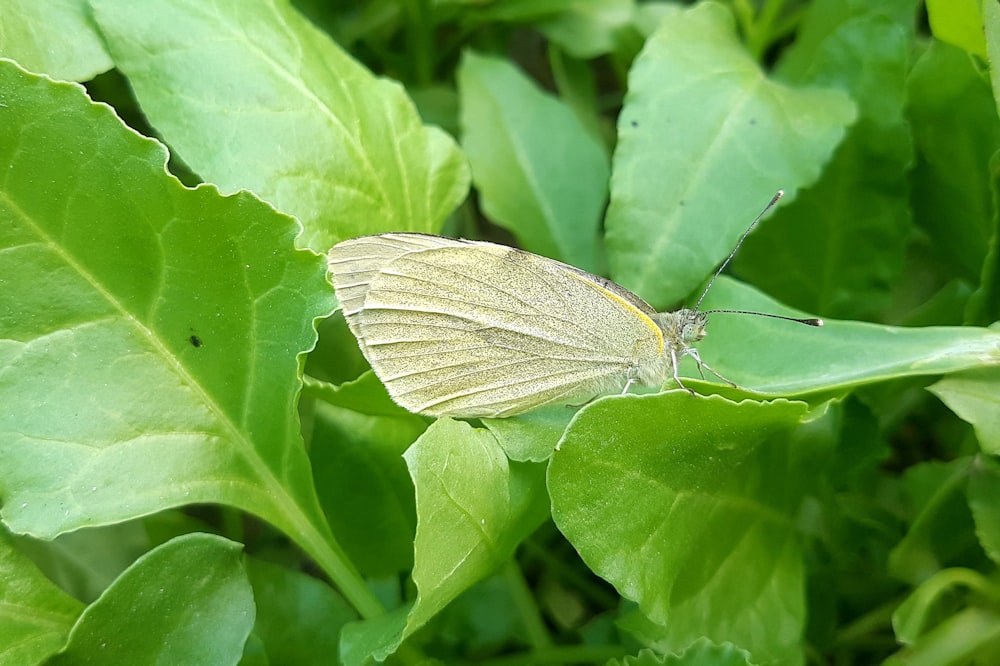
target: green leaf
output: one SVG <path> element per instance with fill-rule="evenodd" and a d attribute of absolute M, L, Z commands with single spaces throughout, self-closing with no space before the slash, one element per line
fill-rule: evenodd
<path fill-rule="evenodd" d="M 957 46 L 969 53 L 985 59 L 987 52 L 986 42 L 983 32 L 983 24 L 980 7 L 990 2 L 981 0 L 927 0 L 927 15 L 933 35 L 943 42 Z"/>
<path fill-rule="evenodd" d="M 702 637 L 681 653 L 672 655 L 659 655 L 649 650 L 642 650 L 635 656 L 628 656 L 621 660 L 612 660 L 608 662 L 609 666 L 613 664 L 621 666 L 751 666 L 750 656 L 747 652 L 729 644 L 717 645 Z"/>
<path fill-rule="evenodd" d="M 851 321 L 827 321 L 821 329 L 764 318 L 731 314 L 710 315 L 707 338 L 699 345 L 701 357 L 713 368 L 742 387 L 761 393 L 791 396 L 842 390 L 903 377 L 951 373 L 969 369 L 1000 365 L 1000 331 L 971 327 L 937 327 L 905 328 Z M 704 309 L 729 308 L 794 316 L 802 315 L 731 279 L 719 278 L 706 299 Z M 693 376 L 696 371 L 693 361 L 686 361 L 685 376 Z"/>
<path fill-rule="evenodd" d="M 483 210 L 491 219 L 513 232 L 524 249 L 569 263 L 592 272 L 599 271 L 598 230 L 606 200 L 610 166 L 604 147 L 589 134 L 567 104 L 544 93 L 512 64 L 501 59 L 465 52 L 458 74 L 462 113 L 463 144 L 472 166 L 473 180 L 480 193 Z"/>
<path fill-rule="evenodd" d="M 1000 455 L 1000 367 L 973 369 L 953 375 L 941 380 L 928 388 L 962 419 L 972 424 L 983 451 L 995 455 Z"/>
<path fill-rule="evenodd" d="M 299 242 L 321 252 L 343 238 L 392 230 L 434 232 L 465 195 L 468 188 L 468 169 L 453 140 L 437 128 L 423 127 L 414 107 L 399 84 L 373 76 L 282 0 L 251 3 L 226 0 L 207 6 L 193 0 L 170 0 L 149 5 L 117 0 L 93 0 L 95 15 L 117 67 L 125 73 L 147 117 L 190 167 L 225 192 L 248 188 L 281 209 L 298 217 L 307 230 Z"/>
<path fill-rule="evenodd" d="M 623 39 L 622 34 L 628 31 L 635 8 L 635 0 L 580 0 L 569 4 L 563 11 L 551 17 L 544 17 L 537 21 L 534 26 L 552 42 L 559 45 L 575 58 L 586 59 L 595 58 L 618 49 Z"/>
<path fill-rule="evenodd" d="M 482 419 L 483 425 L 491 431 L 509 459 L 524 462 L 540 462 L 548 459 L 561 437 L 566 426 L 576 412 L 569 405 L 555 404 L 531 411 L 513 418 L 491 419 Z"/>
<path fill-rule="evenodd" d="M 935 619 L 935 606 L 941 603 L 943 597 L 953 592 L 956 587 L 968 588 L 995 602 L 1000 600 L 1000 586 L 986 577 L 969 569 L 954 568 L 941 571 L 926 580 L 902 603 L 893 615 L 893 626 L 900 641 L 905 644 L 910 645 L 917 643 Z M 985 640 L 996 641 L 1000 636 L 1000 624 L 997 624 L 988 632 L 973 640 L 973 634 L 967 634 L 961 645 L 955 647 L 965 654 L 972 654 L 979 641 Z M 1000 619 L 1000 615 L 994 610 L 988 614 Z"/>
<path fill-rule="evenodd" d="M 912 646 L 903 649 L 881 663 L 885 666 L 938 666 L 942 664 L 993 664 L 1000 658 L 1000 613 L 989 607 L 977 607 L 964 610 L 942 621 Z"/>
<path fill-rule="evenodd" d="M 54 653 L 63 645 L 76 618 L 83 609 L 83 605 L 65 593 L 44 576 L 29 559 L 19 552 L 7 531 L 0 527 L 0 618 L 0 664 L 28 664 L 41 663 L 44 658 Z"/>
<path fill-rule="evenodd" d="M 996 563 L 1000 563 L 1000 464 L 995 457 L 979 456 L 970 469 L 968 492 L 969 505 L 975 524 L 976 534 L 983 551 Z"/>
<path fill-rule="evenodd" d="M 920 158 L 914 170 L 914 212 L 917 223 L 930 234 L 934 250 L 953 272 L 972 284 L 978 284 L 988 247 L 996 226 L 992 189 L 993 174 L 989 168 L 990 162 L 1000 143 L 1000 121 L 990 88 L 966 53 L 957 48 L 933 41 L 914 66 L 908 81 L 907 113 Z M 953 224 L 954 219 L 962 219 L 962 224 Z"/>
<path fill-rule="evenodd" d="M 509 463 L 492 434 L 484 429 L 475 429 L 463 422 L 445 418 L 437 421 L 406 451 L 405 457 L 416 490 L 417 530 L 414 545 L 415 563 L 412 576 L 418 591 L 417 600 L 405 615 L 400 611 L 376 620 L 347 626 L 342 653 L 346 664 L 362 664 L 369 655 L 380 661 L 396 650 L 404 639 L 425 624 L 459 594 L 494 571 L 512 555 L 514 549 L 546 516 L 546 500 L 542 484 L 542 468 L 537 464 Z"/>
<path fill-rule="evenodd" d="M 982 5 L 983 25 L 989 59 L 990 64 L 1000 62 L 1000 7 L 996 3 L 984 2 Z M 1000 108 L 1000 72 L 994 65 L 989 71 L 991 86 L 995 100 Z"/>
<path fill-rule="evenodd" d="M 930 462 L 908 468 L 904 481 L 905 500 L 909 510 L 909 528 L 905 536 L 890 552 L 888 564 L 889 573 L 899 579 L 918 584 L 936 573 L 973 544 L 972 522 L 964 491 L 970 465 L 970 459 L 961 458 L 948 463 Z"/>
<path fill-rule="evenodd" d="M 253 632 L 261 641 L 269 664 L 294 664 L 301 666 L 337 663 L 339 630 L 346 622 L 356 619 L 357 615 L 350 606 L 329 587 L 316 579 L 280 566 L 248 558 L 246 563 L 257 611 Z"/>
<path fill-rule="evenodd" d="M 687 294 L 732 250 L 739 236 L 776 190 L 784 188 L 793 199 L 797 190 L 815 180 L 854 117 L 853 103 L 840 91 L 790 88 L 768 80 L 737 40 L 730 12 L 722 5 L 710 2 L 670 12 L 636 60 L 629 74 L 629 89 L 618 123 L 619 140 L 614 157 L 610 204 L 606 223 L 609 258 L 615 280 L 660 307 L 675 302 Z"/>
<path fill-rule="evenodd" d="M 85 602 L 94 601 L 138 557 L 155 546 L 183 532 L 175 532 L 160 541 L 153 541 L 149 533 L 151 524 L 179 517 L 177 513 L 168 511 L 149 518 L 71 532 L 52 540 L 42 540 L 19 536 L 16 541 L 18 548 L 34 562 L 46 577 L 72 596 Z M 204 531 L 206 526 L 191 520 L 183 526 L 189 531 Z"/>
<path fill-rule="evenodd" d="M 363 575 L 377 578 L 396 574 L 413 566 L 412 546 L 416 524 L 413 489 L 402 454 L 427 429 L 426 421 L 421 417 L 405 412 L 397 416 L 369 416 L 319 403 L 317 407 L 310 455 L 318 494 L 333 531 Z"/>
<path fill-rule="evenodd" d="M 682 390 L 653 396 L 625 396 L 600 399 L 582 410 L 570 425 L 549 464 L 548 479 L 554 521 L 593 571 L 613 584 L 625 598 L 635 600 L 650 619 L 666 628 L 660 648 L 675 650 L 704 635 L 716 642 L 730 641 L 750 650 L 757 661 L 795 662 L 805 618 L 801 548 L 793 520 L 810 482 L 803 473 L 810 467 L 808 450 L 795 447 L 789 432 L 810 416 L 804 404 L 784 401 L 732 403 L 718 397 L 693 398 Z"/>
<path fill-rule="evenodd" d="M 247 193 L 222 198 L 212 186 L 189 190 L 165 173 L 166 152 L 161 145 L 126 129 L 107 106 L 90 103 L 78 85 L 53 83 L 0 61 L 0 88 L 8 92 L 0 144 L 0 159 L 6 165 L 0 186 L 0 282 L 8 296 L 0 323 L 1 410 L 0 469 L 4 522 L 14 531 L 48 538 L 82 527 L 116 522 L 200 501 L 229 504 L 262 516 L 297 541 L 367 614 L 378 613 L 378 606 L 330 535 L 315 495 L 295 412 L 303 354 L 315 344 L 314 320 L 334 309 L 324 258 L 293 247 L 301 226 Z"/>
<path fill-rule="evenodd" d="M 242 560 L 242 546 L 217 536 L 197 533 L 176 538 L 141 557 L 108 588 L 102 596 L 85 610 L 74 627 L 65 650 L 47 663 L 55 664 L 104 663 L 238 663 L 255 618 L 254 598 Z"/>
<path fill-rule="evenodd" d="M 0 56 L 13 59 L 30 71 L 47 74 L 58 79 L 84 81 L 111 68 L 113 64 L 92 21 L 89 3 L 85 0 L 64 0 L 57 2 L 38 2 L 34 0 L 5 0 L 0 5 Z"/>
<path fill-rule="evenodd" d="M 904 271 L 905 242 L 912 226 L 906 170 L 912 161 L 912 140 L 903 117 L 904 92 L 912 37 L 912 0 L 883 3 L 851 3 L 838 0 L 821 0 L 811 6 L 794 46 L 788 51 L 777 69 L 782 80 L 795 84 L 834 87 L 849 91 L 858 106 L 859 117 L 818 181 L 787 206 L 780 209 L 748 239 L 734 263 L 734 272 L 793 306 L 829 316 L 845 318 L 866 317 L 883 310 L 890 296 L 890 288 Z M 911 8 L 906 20 L 889 13 L 900 4 Z"/>

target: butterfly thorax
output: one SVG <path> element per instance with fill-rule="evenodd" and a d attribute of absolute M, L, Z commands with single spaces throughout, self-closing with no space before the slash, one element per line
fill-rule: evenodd
<path fill-rule="evenodd" d="M 678 353 L 691 348 L 705 337 L 706 333 L 707 314 L 691 309 L 682 309 L 677 311 L 657 313 L 653 318 L 663 333 L 665 352 L 671 348 Z"/>
<path fill-rule="evenodd" d="M 677 311 L 657 313 L 651 317 L 660 329 L 663 337 L 663 351 L 659 367 L 651 367 L 645 377 L 640 375 L 640 381 L 647 385 L 656 385 L 672 375 L 674 360 L 678 361 L 693 350 L 695 345 L 705 337 L 706 332 L 707 314 L 691 309 L 682 309 Z"/>

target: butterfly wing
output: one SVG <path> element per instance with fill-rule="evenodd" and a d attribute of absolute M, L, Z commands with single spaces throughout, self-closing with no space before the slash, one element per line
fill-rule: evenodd
<path fill-rule="evenodd" d="M 616 290 L 631 294 L 613 283 L 617 290 L 605 288 L 603 279 L 555 261 L 504 246 L 413 234 L 390 234 L 345 241 L 330 251 L 334 282 L 346 316 L 368 360 L 395 400 L 411 411 L 441 416 L 509 416 L 557 400 L 589 397 L 610 387 L 621 388 L 636 366 L 663 352 L 660 330 L 644 310 L 650 308 L 638 298 L 643 310 Z"/>

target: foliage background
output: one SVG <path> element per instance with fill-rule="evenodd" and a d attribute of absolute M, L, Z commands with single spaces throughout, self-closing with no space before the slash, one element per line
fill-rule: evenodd
<path fill-rule="evenodd" d="M 331 663 L 402 662 L 705 664 L 993 663 L 1000 655 L 1000 453 L 997 196 L 999 5 L 989 0 L 634 2 L 630 0 L 288 2 L 69 0 L 49 3 L 9 0 L 0 9 L 0 200 L 0 663 Z M 701 355 L 746 390 L 689 380 L 704 396 L 674 390 L 597 399 L 574 414 L 561 406 L 506 420 L 431 422 L 392 405 L 339 317 L 322 254 L 338 240 L 367 233 L 410 230 L 501 240 L 611 277 L 663 309 L 691 300 L 763 204 L 780 187 L 787 197 L 750 237 L 707 305 L 823 316 L 829 325 L 817 331 L 761 318 L 714 316 Z"/>

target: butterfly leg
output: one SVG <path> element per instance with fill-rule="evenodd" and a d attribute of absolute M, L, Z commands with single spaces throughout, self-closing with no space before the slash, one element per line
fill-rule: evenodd
<path fill-rule="evenodd" d="M 681 380 L 678 371 L 679 359 L 674 349 L 670 349 L 670 352 L 672 364 L 673 377 L 678 386 L 683 389 L 688 391 L 693 396 L 697 395 L 693 390 L 685 386 Z M 682 353 L 681 358 L 684 357 Z"/>
<path fill-rule="evenodd" d="M 734 382 L 723 376 L 701 360 L 700 355 L 697 350 L 692 348 L 684 350 L 682 354 L 690 355 L 696 362 L 700 373 L 703 379 L 705 376 L 702 368 L 706 369 L 721 380 L 729 384 L 736 389 L 740 387 Z"/>

